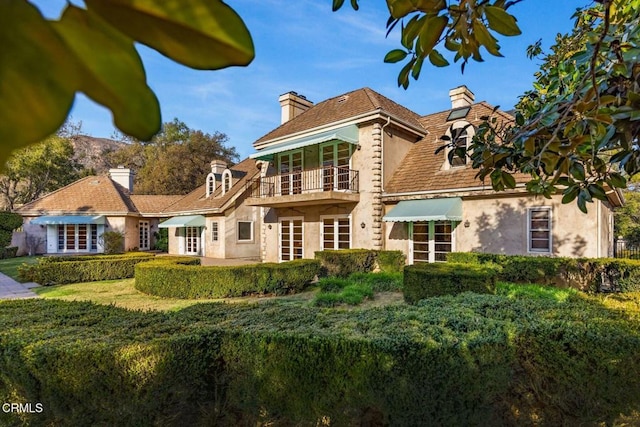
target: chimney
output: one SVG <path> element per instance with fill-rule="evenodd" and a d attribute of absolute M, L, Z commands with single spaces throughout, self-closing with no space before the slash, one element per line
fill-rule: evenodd
<path fill-rule="evenodd" d="M 473 93 L 464 85 L 463 85 L 449 91 L 449 95 L 451 100 L 452 105 L 452 109 L 454 109 L 469 106 L 473 103 L 475 98 Z"/>
<path fill-rule="evenodd" d="M 109 172 L 110 178 L 115 182 L 127 189 L 131 193 L 133 193 L 133 189 L 134 179 L 135 173 L 130 169 L 126 168 L 123 166 L 119 166 L 116 168 L 110 169 Z"/>
<path fill-rule="evenodd" d="M 214 160 L 210 162 L 211 168 L 211 172 L 214 174 L 222 174 L 223 172 L 227 167 L 227 163 L 221 160 Z"/>
<path fill-rule="evenodd" d="M 281 107 L 281 124 L 283 124 L 304 112 L 313 106 L 312 102 L 306 99 L 305 95 L 300 95 L 295 92 L 289 92 L 280 96 L 278 100 L 279 100 Z"/>

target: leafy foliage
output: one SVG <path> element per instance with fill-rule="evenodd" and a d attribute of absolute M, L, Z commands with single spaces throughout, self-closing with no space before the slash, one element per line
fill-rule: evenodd
<path fill-rule="evenodd" d="M 136 140 L 129 140 L 130 144 L 124 148 L 108 154 L 108 162 L 113 167 L 120 165 L 136 170 L 135 183 L 136 191 L 142 194 L 186 194 L 204 183 L 205 178 L 210 171 L 210 162 L 214 159 L 219 159 L 229 163 L 236 161 L 238 157 L 235 148 L 226 146 L 228 139 L 226 135 L 218 132 L 211 134 L 189 128 L 184 122 L 175 119 L 171 122 L 164 123 L 161 131 L 148 142 Z"/>
<path fill-rule="evenodd" d="M 24 0 L 11 0 L 0 3 L 0 38 L 3 48 L 0 54 L 1 89 L 3 101 L 0 107 L 0 139 L 5 144 L 0 152 L 0 165 L 5 162 L 11 150 L 40 141 L 52 134 L 65 122 L 76 92 L 81 92 L 112 111 L 116 126 L 124 132 L 142 140 L 150 139 L 160 128 L 161 121 L 158 101 L 146 82 L 145 70 L 133 43 L 141 43 L 184 65 L 199 69 L 218 69 L 233 65 L 246 65 L 253 59 L 254 51 L 251 37 L 243 22 L 234 10 L 221 1 L 189 0 L 177 3 L 158 0 L 85 0 L 83 9 L 68 2 L 59 21 L 46 20 L 34 5 Z"/>
<path fill-rule="evenodd" d="M 10 212 L 0 212 L 0 248 L 4 248 L 10 245 L 12 237 L 12 232 L 23 224 L 23 218 L 18 214 Z"/>

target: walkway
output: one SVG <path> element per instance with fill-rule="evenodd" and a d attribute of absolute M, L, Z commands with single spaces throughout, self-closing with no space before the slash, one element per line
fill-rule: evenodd
<path fill-rule="evenodd" d="M 15 299 L 36 298 L 40 297 L 29 289 L 40 285 L 33 283 L 26 283 L 22 284 L 16 281 L 12 278 L 4 274 L 0 273 L 0 300 L 7 299 Z"/>

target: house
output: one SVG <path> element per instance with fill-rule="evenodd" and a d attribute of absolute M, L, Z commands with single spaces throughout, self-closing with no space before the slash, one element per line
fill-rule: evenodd
<path fill-rule="evenodd" d="M 24 224 L 25 244 L 35 247 L 32 252 L 52 254 L 71 253 L 100 253 L 104 251 L 101 235 L 106 231 L 116 231 L 124 234 L 124 249 L 152 250 L 154 243 L 154 232 L 158 231 L 159 219 L 165 216 L 162 212 L 165 207 L 177 201 L 183 196 L 141 195 L 133 194 L 133 171 L 123 168 L 114 168 L 109 171 L 109 176 L 88 176 L 20 207 L 17 211 L 23 216 Z"/>
<path fill-rule="evenodd" d="M 218 258 L 247 259 L 260 260 L 260 243 L 258 233 L 262 225 L 262 209 L 245 204 L 248 195 L 247 184 L 261 173 L 258 165 L 254 159 L 246 159 L 230 168 L 222 161 L 216 160 L 211 162 L 211 170 L 201 186 L 164 209 L 162 214 L 172 217 L 158 225 L 169 230 L 169 254 L 194 255 Z"/>
<path fill-rule="evenodd" d="M 244 203 L 264 209 L 261 237 L 261 260 L 277 262 L 300 258 L 313 258 L 315 250 L 361 248 L 399 250 L 407 254 L 408 263 L 444 261 L 448 251 L 478 251 L 509 254 L 581 257 L 604 257 L 612 254 L 613 230 L 612 208 L 622 203 L 620 192 L 609 190 L 607 202 L 596 200 L 587 214 L 581 213 L 574 204 L 562 205 L 560 194 L 548 199 L 526 193 L 524 186 L 525 176 L 517 176 L 520 183 L 514 190 L 499 192 L 475 178 L 476 173 L 464 157 L 454 156 L 450 162 L 447 149 L 434 155 L 437 148 L 444 144 L 440 136 L 447 135 L 458 144 L 468 146 L 481 116 L 494 114 L 499 121 L 512 121 L 512 116 L 484 102 L 475 103 L 473 93 L 463 85 L 450 91 L 451 109 L 426 116 L 420 116 L 370 89 L 364 88 L 315 104 L 293 91 L 280 96 L 282 124 L 255 142 L 256 153 L 249 156 L 262 164 L 261 175 L 251 182 L 251 195 Z"/>

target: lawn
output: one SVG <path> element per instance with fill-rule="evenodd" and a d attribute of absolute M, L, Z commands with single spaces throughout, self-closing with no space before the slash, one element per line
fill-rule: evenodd
<path fill-rule="evenodd" d="M 40 256 L 32 256 L 30 257 L 20 257 L 5 259 L 0 260 L 0 272 L 11 277 L 16 280 L 18 280 L 18 273 L 17 271 L 18 267 L 24 263 L 31 264 L 35 263 Z"/>

